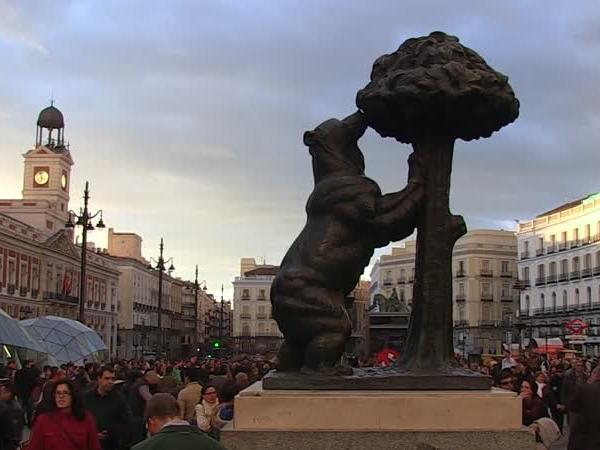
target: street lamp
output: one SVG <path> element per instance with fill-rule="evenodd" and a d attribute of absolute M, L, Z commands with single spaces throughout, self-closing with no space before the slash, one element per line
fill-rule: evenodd
<path fill-rule="evenodd" d="M 195 270 L 195 280 L 193 285 L 194 299 L 194 305 L 195 309 L 194 316 L 194 346 L 198 347 L 197 346 L 198 342 L 198 294 L 201 284 L 204 284 L 203 290 L 206 292 L 207 288 L 205 279 L 199 283 L 198 278 L 198 265 L 196 265 Z"/>
<path fill-rule="evenodd" d="M 69 209 L 69 218 L 65 226 L 67 228 L 74 228 L 78 226 L 82 227 L 81 265 L 80 272 L 79 299 L 79 313 L 78 320 L 84 325 L 85 314 L 84 310 L 86 298 L 87 286 L 86 274 L 87 254 L 87 232 L 96 229 L 104 229 L 105 225 L 102 218 L 103 212 L 101 208 L 98 212 L 93 213 L 88 210 L 88 202 L 90 198 L 89 193 L 89 184 L 86 180 L 84 192 L 84 207 L 80 209 L 79 214 Z M 94 228 L 92 220 L 99 215 L 101 217 Z M 77 222 L 72 222 L 74 217 Z"/>
<path fill-rule="evenodd" d="M 150 259 L 150 263 L 148 268 L 152 270 L 158 270 L 159 274 L 158 295 L 158 331 L 160 335 L 159 340 L 161 343 L 161 352 L 164 347 L 164 339 L 162 331 L 162 294 L 163 274 L 165 270 L 165 265 L 170 263 L 169 269 L 166 269 L 170 275 L 175 269 L 173 265 L 173 259 L 172 257 L 166 260 L 164 259 L 163 254 L 164 247 L 163 238 L 161 237 L 160 245 L 159 249 L 160 251 L 158 261 L 151 257 Z M 152 266 L 152 262 L 154 262 L 156 266 Z"/>

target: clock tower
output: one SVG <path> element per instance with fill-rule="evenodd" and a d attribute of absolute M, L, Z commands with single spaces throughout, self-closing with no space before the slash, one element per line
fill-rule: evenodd
<path fill-rule="evenodd" d="M 25 161 L 23 187 L 22 196 L 24 201 L 37 201 L 44 200 L 48 201 L 55 214 L 66 222 L 68 218 L 68 210 L 71 166 L 73 165 L 68 143 L 65 145 L 64 134 L 64 119 L 61 111 L 52 105 L 40 111 L 37 122 L 36 139 L 35 147 L 24 154 Z"/>

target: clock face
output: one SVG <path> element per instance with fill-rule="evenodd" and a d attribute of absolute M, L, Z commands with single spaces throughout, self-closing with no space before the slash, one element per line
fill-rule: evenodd
<path fill-rule="evenodd" d="M 49 175 L 47 171 L 43 170 L 40 170 L 35 173 L 34 177 L 34 181 L 39 185 L 46 185 L 49 179 Z"/>
<path fill-rule="evenodd" d="M 64 174 L 62 174 L 61 179 L 61 186 L 63 190 L 65 190 L 67 186 L 67 176 Z"/>

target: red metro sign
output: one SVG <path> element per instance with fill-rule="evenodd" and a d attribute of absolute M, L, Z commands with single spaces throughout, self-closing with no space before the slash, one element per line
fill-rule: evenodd
<path fill-rule="evenodd" d="M 589 327 L 587 323 L 580 319 L 574 319 L 565 324 L 565 328 L 566 328 L 576 335 L 581 335 L 585 329 Z"/>

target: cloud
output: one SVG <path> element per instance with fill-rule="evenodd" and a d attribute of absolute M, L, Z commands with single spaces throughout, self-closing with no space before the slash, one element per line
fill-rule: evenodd
<path fill-rule="evenodd" d="M 73 150 L 73 203 L 86 178 L 92 182 L 95 204 L 105 209 L 113 227 L 142 234 L 146 251 L 155 253 L 156 243 L 163 234 L 183 276 L 191 277 L 194 263 L 200 264 L 210 285 L 230 284 L 239 269 L 239 257 L 264 255 L 270 263 L 279 261 L 305 222 L 304 205 L 313 186 L 310 159 L 302 140 L 302 133 L 331 117 L 342 117 L 355 109 L 355 92 L 367 83 L 373 61 L 381 54 L 394 51 L 405 39 L 440 29 L 459 36 L 462 42 L 480 53 L 494 68 L 508 75 L 522 106 L 519 119 L 488 139 L 456 144 L 451 197 L 452 212 L 464 215 L 469 227 L 507 227 L 515 218 L 526 219 L 559 204 L 599 190 L 596 174 L 600 159 L 596 146 L 600 133 L 600 92 L 596 87 L 600 74 L 600 62 L 594 56 L 600 49 L 599 13 L 594 2 L 554 2 L 552 9 L 540 1 L 503 3 L 421 1 L 337 2 L 332 0 L 229 2 L 171 2 L 148 7 L 147 2 L 87 1 L 26 2 L 16 7 L 0 0 L 0 44 L 3 50 L 3 66 L 12 68 L 0 87 L 0 102 L 5 119 L 0 122 L 3 192 L 20 192 L 20 186 L 4 188 L 4 180 L 20 184 L 21 154 L 33 141 L 35 116 L 46 103 L 52 88 L 66 121 L 66 133 Z M 402 188 L 406 180 L 408 147 L 370 132 L 361 140 L 368 173 L 387 193 Z"/>

